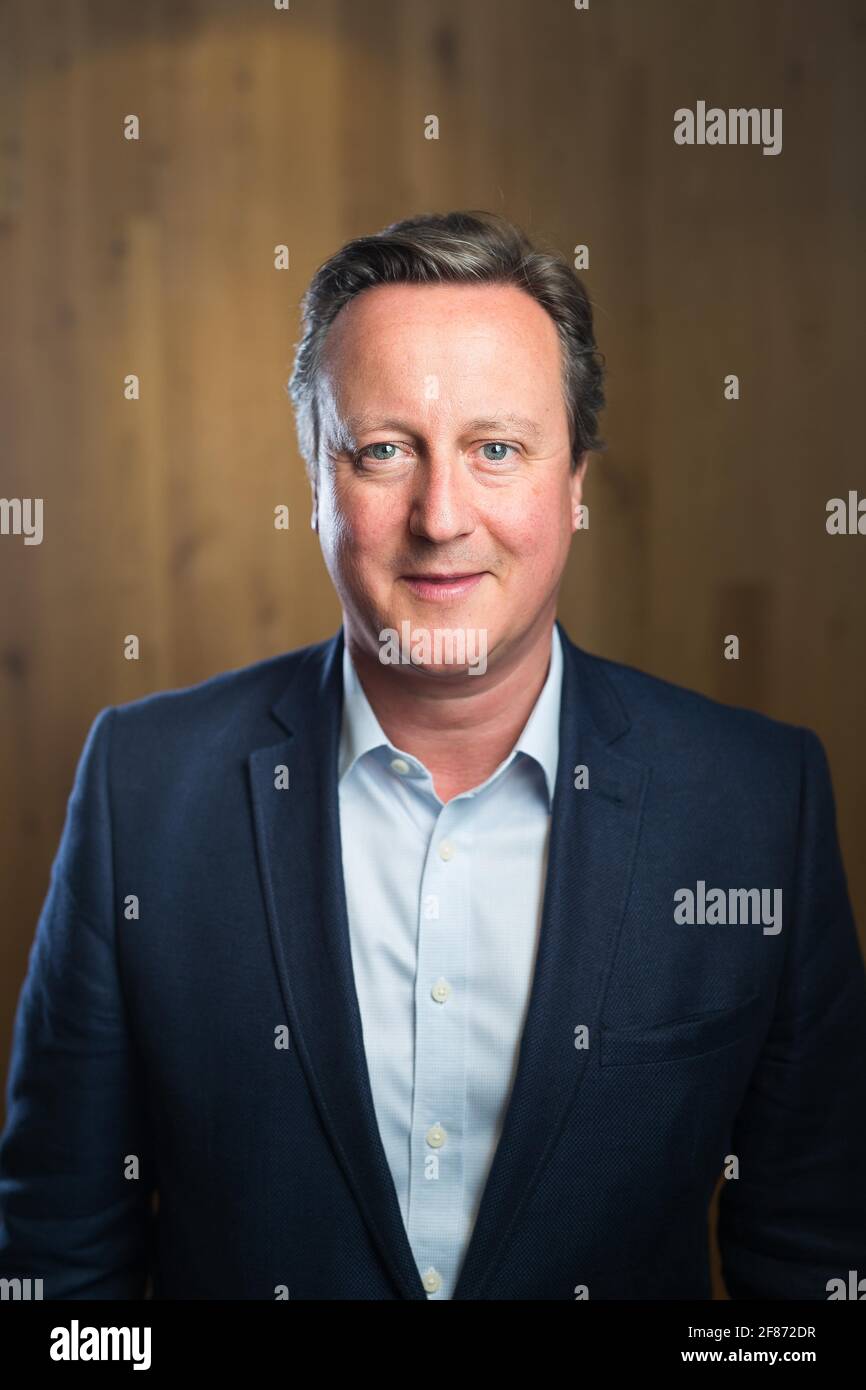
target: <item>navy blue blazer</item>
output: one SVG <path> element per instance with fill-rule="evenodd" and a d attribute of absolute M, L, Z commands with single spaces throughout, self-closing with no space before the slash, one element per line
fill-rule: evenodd
<path fill-rule="evenodd" d="M 43 1278 L 45 1298 L 140 1298 L 150 1273 L 154 1297 L 210 1299 L 426 1299 L 407 1239 L 374 1113 L 353 976 L 342 873 L 337 787 L 343 631 L 328 641 L 98 713 L 84 747 L 19 1003 L 0 1156 L 0 1276 Z M 721 1193 L 719 1240 L 731 1296 L 825 1300 L 828 1280 L 866 1272 L 866 982 L 840 857 L 828 761 L 815 733 L 717 702 L 577 648 L 560 627 L 565 659 L 559 758 L 539 953 L 513 1091 L 455 1298 L 504 1300 L 643 1299 L 709 1298 L 707 1207 L 728 1155 L 737 1157 Z M 782 929 L 774 934 L 754 922 L 676 922 L 675 893 L 710 888 L 782 890 Z M 577 765 L 587 766 L 589 787 L 575 788 Z"/>

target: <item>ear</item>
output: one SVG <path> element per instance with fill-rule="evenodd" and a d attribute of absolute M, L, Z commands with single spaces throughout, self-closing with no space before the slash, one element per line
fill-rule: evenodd
<path fill-rule="evenodd" d="M 583 484 L 589 460 L 589 452 L 585 451 L 581 456 L 577 466 L 571 475 L 569 482 L 572 512 L 572 532 L 578 529 L 579 512 L 578 510 L 582 502 Z"/>
<path fill-rule="evenodd" d="M 311 528 L 318 534 L 318 492 L 317 479 L 314 477 L 311 481 L 312 504 L 311 517 Z"/>

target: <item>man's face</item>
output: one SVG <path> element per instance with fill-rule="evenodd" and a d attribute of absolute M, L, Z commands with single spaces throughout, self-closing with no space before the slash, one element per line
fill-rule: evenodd
<path fill-rule="evenodd" d="M 387 285 L 360 293 L 339 312 L 327 339 L 319 388 L 321 447 L 313 514 L 327 568 L 341 600 L 352 645 L 378 658 L 383 629 L 397 631 L 407 619 L 412 630 L 484 629 L 489 667 L 549 629 L 580 501 L 585 462 L 572 474 L 559 338 L 553 321 L 529 294 L 509 285 Z M 459 671 L 430 663 L 423 669 L 446 677 Z M 472 576 L 448 583 L 441 576 Z"/>

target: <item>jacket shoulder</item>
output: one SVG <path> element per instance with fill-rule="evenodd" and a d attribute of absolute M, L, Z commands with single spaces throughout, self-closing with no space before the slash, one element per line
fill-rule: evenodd
<path fill-rule="evenodd" d="M 754 758 L 763 769 L 768 761 L 800 764 L 805 744 L 812 748 L 821 740 L 808 728 L 738 705 L 730 704 L 627 664 L 581 650 L 579 659 L 608 684 L 628 722 L 631 734 L 657 752 L 677 760 L 696 758 L 701 763 L 740 760 L 745 767 Z"/>
<path fill-rule="evenodd" d="M 234 732 L 242 743 L 261 726 L 276 738 L 276 726 L 269 717 L 270 707 L 304 670 L 320 668 L 332 638 L 219 673 L 191 685 L 159 691 L 110 707 L 117 731 L 125 735 L 159 738 L 193 736 L 201 742 L 211 733 L 225 740 Z"/>

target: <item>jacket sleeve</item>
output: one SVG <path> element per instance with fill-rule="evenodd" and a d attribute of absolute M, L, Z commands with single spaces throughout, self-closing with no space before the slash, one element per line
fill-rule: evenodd
<path fill-rule="evenodd" d="M 718 1237 L 724 1278 L 730 1297 L 827 1300 L 829 1279 L 847 1280 L 852 1269 L 866 1276 L 866 974 L 857 938 L 838 841 L 834 798 L 826 754 L 818 736 L 803 728 L 799 824 L 793 902 L 783 905 L 783 929 L 789 933 L 773 1021 L 733 1129 L 732 1152 L 739 1157 L 739 1178 L 725 1181 L 719 1203 Z"/>
<path fill-rule="evenodd" d="M 9 1279 L 42 1278 L 44 1299 L 138 1298 L 144 1296 L 153 1173 L 146 1151 L 146 1137 L 132 1050 L 125 1022 L 117 965 L 115 932 L 123 929 L 115 896 L 108 763 L 114 708 L 106 708 L 94 719 L 82 752 L 18 1004 L 7 1088 L 7 1120 L 0 1142 L 0 1276 Z"/>

